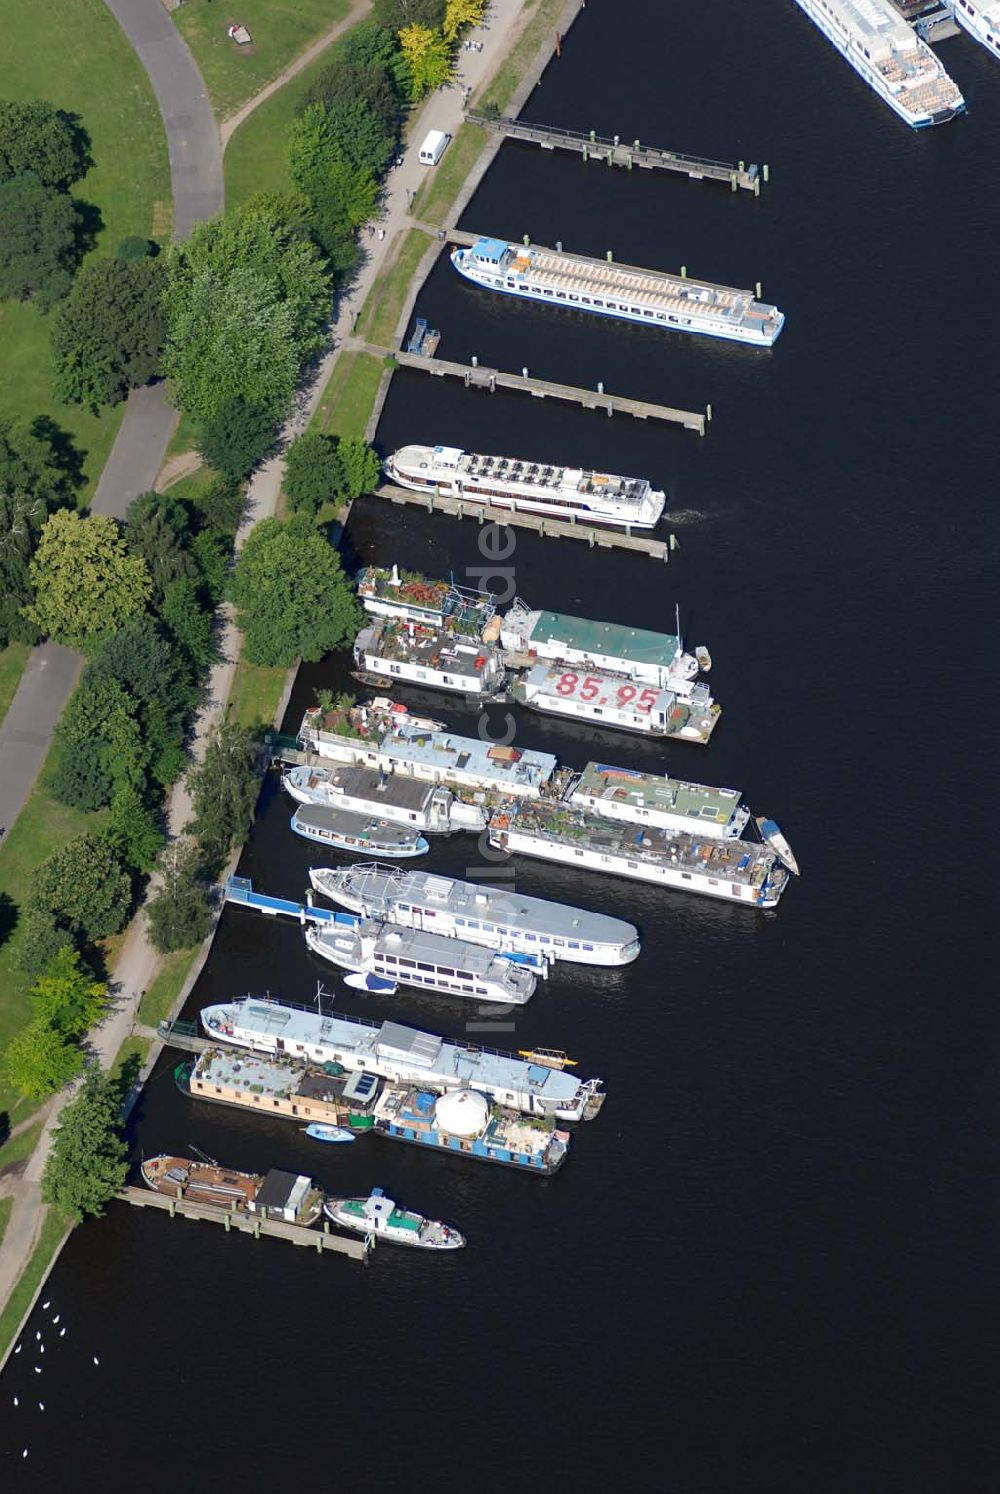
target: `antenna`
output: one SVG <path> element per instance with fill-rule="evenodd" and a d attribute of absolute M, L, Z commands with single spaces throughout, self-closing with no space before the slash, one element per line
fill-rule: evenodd
<path fill-rule="evenodd" d="M 678 652 L 682 651 L 681 631 L 679 609 L 679 603 L 675 603 L 676 634 L 678 643 Z"/>

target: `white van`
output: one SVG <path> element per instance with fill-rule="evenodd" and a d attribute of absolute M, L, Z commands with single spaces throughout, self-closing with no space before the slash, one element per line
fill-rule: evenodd
<path fill-rule="evenodd" d="M 437 130 L 432 130 L 427 135 L 419 150 L 419 162 L 424 165 L 433 166 L 439 162 L 452 137 L 447 133 Z"/>

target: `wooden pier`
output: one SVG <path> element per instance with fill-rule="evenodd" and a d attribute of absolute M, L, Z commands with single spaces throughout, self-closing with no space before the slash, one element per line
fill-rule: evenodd
<path fill-rule="evenodd" d="M 527 393 L 536 398 L 548 398 L 578 404 L 584 408 L 604 411 L 609 416 L 620 413 L 639 419 L 654 419 L 676 424 L 704 436 L 710 414 L 688 411 L 608 393 L 599 387 L 596 391 L 565 385 L 520 374 L 506 372 L 474 363 L 470 365 L 414 354 L 399 350 L 392 355 L 400 366 L 423 370 L 435 376 L 461 378 L 467 387 L 484 389 L 492 393 L 499 388 Z M 370 348 L 371 352 L 385 357 L 385 349 Z"/>
<path fill-rule="evenodd" d="M 284 1221 L 220 1209 L 181 1198 L 172 1198 L 145 1187 L 127 1185 L 118 1196 L 121 1200 L 137 1207 L 157 1209 L 168 1213 L 171 1218 L 178 1216 L 194 1220 L 220 1223 L 227 1232 L 237 1232 L 257 1238 L 264 1236 L 287 1240 L 296 1245 L 310 1247 L 319 1253 L 332 1252 L 357 1260 L 365 1260 L 369 1249 L 365 1241 L 342 1237 L 331 1232 L 327 1220 L 321 1230 L 288 1223 Z"/>
<path fill-rule="evenodd" d="M 676 537 L 672 533 L 666 541 L 650 538 L 647 534 L 599 528 L 570 520 L 560 520 L 541 515 L 467 502 L 452 497 L 420 492 L 391 485 L 385 485 L 375 490 L 373 496 L 385 498 L 394 504 L 416 506 L 429 513 L 440 513 L 463 519 L 475 518 L 480 524 L 489 523 L 530 529 L 544 537 L 575 539 L 587 543 L 590 548 L 619 549 L 642 553 L 664 562 L 669 561 L 671 551 L 678 548 Z"/>
<path fill-rule="evenodd" d="M 769 180 L 769 167 L 765 164 L 762 169 L 755 164 L 721 162 L 642 144 L 638 139 L 628 142 L 617 136 L 604 138 L 592 131 L 587 134 L 555 127 L 530 124 L 508 116 L 493 118 L 470 111 L 466 116 L 467 120 L 483 129 L 512 139 L 538 144 L 543 150 L 567 150 L 580 155 L 584 161 L 596 160 L 630 169 L 665 170 L 696 180 L 709 180 L 727 183 L 732 191 L 747 190 L 759 197 L 761 182 Z"/>

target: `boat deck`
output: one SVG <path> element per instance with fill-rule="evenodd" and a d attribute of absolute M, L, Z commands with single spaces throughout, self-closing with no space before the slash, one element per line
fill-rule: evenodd
<path fill-rule="evenodd" d="M 566 803 L 573 807 L 589 807 L 593 813 L 601 814 L 601 804 L 611 808 L 615 819 L 624 817 L 616 812 L 626 808 L 636 814 L 662 812 L 715 826 L 732 826 L 736 834 L 741 833 L 749 820 L 749 811 L 740 807 L 740 791 L 697 784 L 601 763 L 589 762 L 565 796 Z M 592 806 L 581 805 L 584 798 L 596 800 Z"/>
<path fill-rule="evenodd" d="M 483 680 L 494 651 L 489 646 L 476 641 L 465 642 L 446 630 L 433 629 L 413 633 L 402 623 L 387 619 L 360 631 L 355 644 L 355 659 L 360 663 L 364 655 L 395 662 L 402 662 L 455 676 L 473 683 Z"/>

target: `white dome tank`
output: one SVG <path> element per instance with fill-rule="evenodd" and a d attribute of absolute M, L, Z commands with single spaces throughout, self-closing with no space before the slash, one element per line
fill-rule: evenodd
<path fill-rule="evenodd" d="M 489 1119 L 489 1104 L 485 1097 L 473 1090 L 463 1089 L 446 1093 L 437 1099 L 434 1108 L 435 1125 L 439 1129 L 457 1137 L 471 1137 L 481 1133 Z"/>

